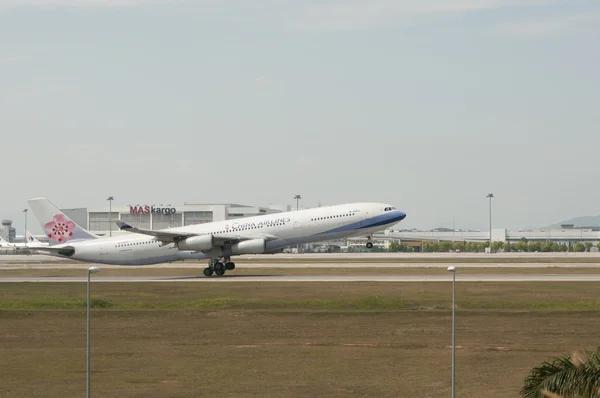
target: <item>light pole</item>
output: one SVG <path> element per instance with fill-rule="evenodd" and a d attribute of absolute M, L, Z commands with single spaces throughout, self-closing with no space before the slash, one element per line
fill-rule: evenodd
<path fill-rule="evenodd" d="M 453 216 L 453 240 L 455 240 L 455 231 L 456 233 L 455 226 L 455 216 Z"/>
<path fill-rule="evenodd" d="M 25 245 L 25 249 L 27 249 L 27 215 L 28 209 L 25 209 L 23 210 L 24 214 L 24 231 Z"/>
<path fill-rule="evenodd" d="M 452 398 L 455 398 L 455 394 L 456 390 L 455 386 L 456 374 L 455 363 L 456 365 L 455 356 L 456 345 L 455 324 L 455 284 L 456 266 L 451 266 L 446 269 L 450 272 L 452 272 L 453 279 L 452 280 L 452 377 L 452 383 L 451 381 L 452 389 Z"/>
<path fill-rule="evenodd" d="M 91 273 L 95 273 L 99 272 L 99 268 L 95 267 L 89 267 L 87 275 L 87 394 L 87 398 L 91 397 L 90 396 L 90 369 L 91 371 L 90 362 L 90 303 L 90 277 Z"/>
<path fill-rule="evenodd" d="M 298 212 L 299 208 L 299 200 L 302 198 L 301 195 L 297 194 L 294 197 L 294 198 L 297 202 L 297 209 L 296 209 Z"/>
<path fill-rule="evenodd" d="M 296 194 L 294 197 L 294 199 L 295 199 L 297 203 L 297 207 L 296 209 L 298 212 L 299 208 L 299 200 L 301 199 L 301 195 L 300 194 Z M 297 244 L 297 249 L 299 253 L 300 244 Z"/>
<path fill-rule="evenodd" d="M 111 238 L 112 234 L 112 202 L 114 199 L 114 197 L 110 196 L 106 199 L 109 201 L 109 235 Z"/>
<path fill-rule="evenodd" d="M 490 248 L 490 253 L 492 253 L 492 198 L 494 197 L 493 193 L 489 193 L 487 196 L 488 199 L 489 197 L 489 226 L 490 230 L 489 234 Z"/>

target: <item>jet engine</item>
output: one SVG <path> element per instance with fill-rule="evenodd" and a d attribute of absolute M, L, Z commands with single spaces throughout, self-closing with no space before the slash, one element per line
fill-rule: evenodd
<path fill-rule="evenodd" d="M 248 240 L 240 242 L 231 246 L 230 248 L 232 255 L 255 254 L 261 254 L 265 253 L 266 247 L 266 243 L 265 239 L 251 239 L 253 240 Z"/>
<path fill-rule="evenodd" d="M 72 247 L 71 246 L 67 246 L 67 247 L 62 248 L 56 252 L 58 252 L 58 254 L 69 257 L 73 256 L 75 253 L 75 249 Z"/>
<path fill-rule="evenodd" d="M 211 250 L 214 246 L 214 240 L 213 235 L 207 234 L 208 235 L 195 236 L 189 237 L 177 243 L 179 250 L 204 251 Z"/>

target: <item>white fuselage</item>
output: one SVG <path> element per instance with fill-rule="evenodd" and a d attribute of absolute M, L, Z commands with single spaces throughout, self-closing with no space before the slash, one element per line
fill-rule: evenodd
<path fill-rule="evenodd" d="M 36 242 L 38 243 L 30 242 L 27 243 L 21 242 L 17 243 L 5 243 L 6 246 L 1 245 L 0 243 L 0 247 L 10 247 L 17 249 L 25 249 L 31 247 L 48 246 L 48 243 L 44 242 Z"/>
<path fill-rule="evenodd" d="M 10 243 L 2 239 L 0 242 L 0 248 L 7 249 L 15 249 L 13 250 L 20 249 L 24 249 L 28 246 L 33 246 L 33 244 L 31 243 L 20 243 L 22 242 L 16 243 Z"/>
<path fill-rule="evenodd" d="M 271 239 L 266 244 L 266 253 L 279 251 L 287 246 L 335 239 L 360 235 L 368 235 L 397 223 L 404 218 L 406 214 L 388 205 L 380 203 L 356 203 L 251 217 L 167 229 L 170 233 L 183 232 L 201 235 L 209 234 L 216 235 L 222 234 L 231 235 L 255 236 L 259 238 L 267 236 Z M 72 255 L 58 255 L 58 256 L 86 262 L 126 265 L 146 265 L 190 259 L 202 259 L 211 257 L 210 253 L 179 250 L 176 244 L 172 243 L 164 245 L 152 236 L 130 233 L 132 234 L 81 241 L 70 242 L 55 246 L 75 249 Z"/>
<path fill-rule="evenodd" d="M 15 244 L 12 244 L 3 240 L 1 240 L 0 243 L 0 249 L 8 249 L 15 250 L 16 248 Z"/>

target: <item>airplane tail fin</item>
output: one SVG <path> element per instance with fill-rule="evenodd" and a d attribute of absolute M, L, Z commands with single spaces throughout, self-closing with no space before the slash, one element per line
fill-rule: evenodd
<path fill-rule="evenodd" d="M 0 236 L 0 247 L 13 247 L 13 245 Z"/>
<path fill-rule="evenodd" d="M 73 241 L 80 241 L 94 239 L 99 237 L 89 232 L 77 224 L 61 211 L 53 204 L 45 198 L 35 198 L 28 200 L 29 205 L 49 239 L 50 245 L 61 244 Z"/>
<path fill-rule="evenodd" d="M 26 239 L 28 243 L 33 243 L 37 244 L 41 243 L 36 237 L 31 234 L 29 230 L 27 230 L 26 233 Z"/>

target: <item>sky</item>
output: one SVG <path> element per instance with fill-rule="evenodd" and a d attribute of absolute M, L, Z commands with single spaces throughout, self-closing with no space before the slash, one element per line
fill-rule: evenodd
<path fill-rule="evenodd" d="M 547 225 L 573 217 L 600 214 L 598 151 L 600 144 L 600 2 L 594 0 L 373 0 L 366 1 L 246 0 L 0 0 L 0 115 L 2 179 L 0 218 L 12 219 L 20 235 L 28 198 L 44 196 L 61 208 L 103 205 L 113 195 L 115 205 L 139 204 L 233 202 L 256 205 L 294 203 L 293 194 L 301 194 L 306 207 L 360 201 L 386 202 L 407 212 L 403 228 L 488 228 L 488 192 L 494 192 L 492 207 L 495 227 L 512 228 Z M 38 225 L 30 212 L 28 226 Z"/>

